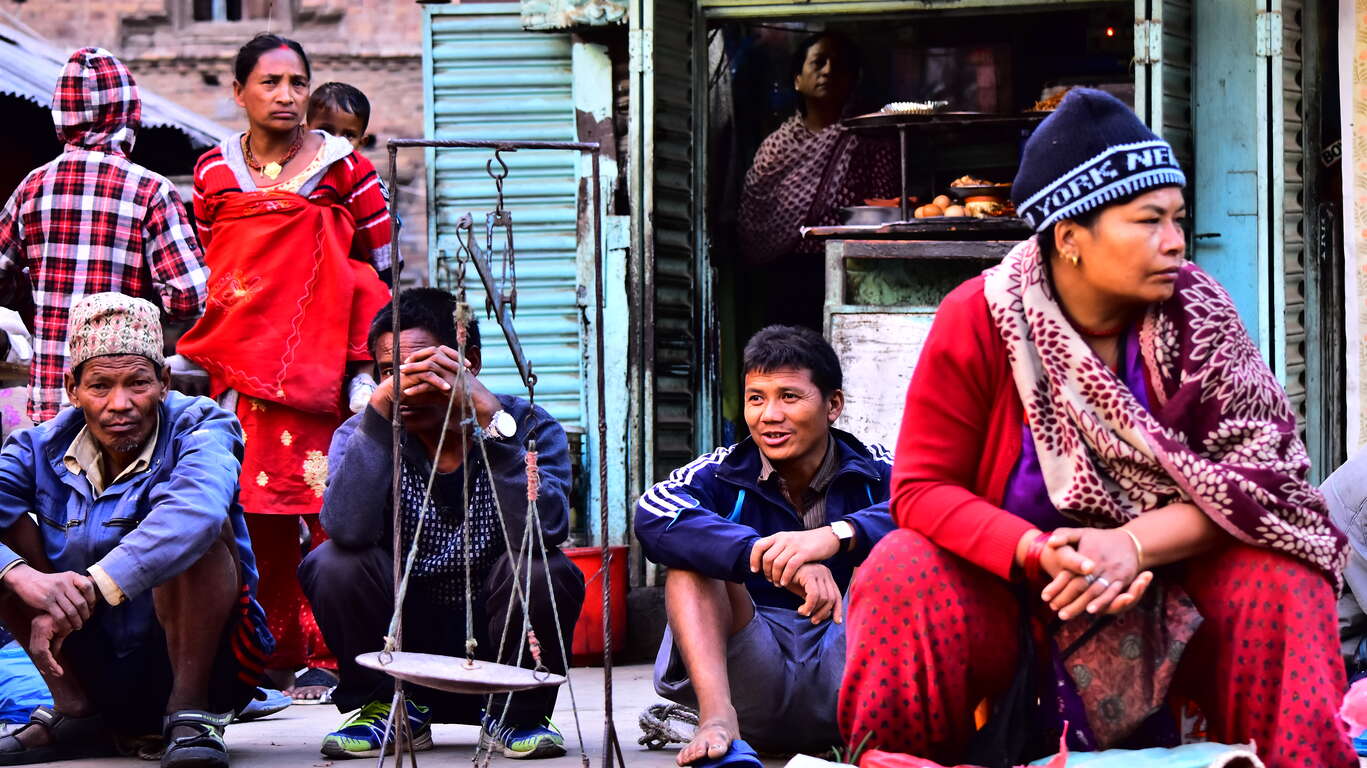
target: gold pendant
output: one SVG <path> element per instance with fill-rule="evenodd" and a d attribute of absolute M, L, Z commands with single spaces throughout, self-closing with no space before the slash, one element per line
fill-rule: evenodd
<path fill-rule="evenodd" d="M 263 175 L 273 180 L 279 176 L 283 169 L 279 163 L 275 162 L 270 162 L 265 165 L 262 170 Z"/>

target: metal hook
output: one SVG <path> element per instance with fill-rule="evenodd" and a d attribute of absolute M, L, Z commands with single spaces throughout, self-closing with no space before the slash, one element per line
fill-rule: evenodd
<path fill-rule="evenodd" d="M 502 155 L 504 151 L 515 152 L 515 148 L 500 147 L 494 151 L 494 156 L 486 162 L 486 172 L 495 183 L 497 194 L 496 211 L 503 212 L 504 205 L 503 182 L 508 177 L 510 170 Z M 500 167 L 501 172 L 496 172 L 493 167 L 495 160 Z"/>
<path fill-rule="evenodd" d="M 470 214 L 466 213 L 459 218 L 456 225 L 457 258 L 456 271 L 456 295 L 460 302 L 466 302 L 466 267 L 472 258 L 475 247 L 474 238 L 473 220 Z M 463 231 L 464 237 L 460 236 Z"/>

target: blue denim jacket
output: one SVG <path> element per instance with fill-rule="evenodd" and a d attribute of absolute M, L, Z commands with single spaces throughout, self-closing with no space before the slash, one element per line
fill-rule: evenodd
<path fill-rule="evenodd" d="M 267 651 L 273 645 L 259 604 L 255 599 L 258 574 L 238 496 L 243 439 L 237 418 L 208 399 L 171 392 L 160 408 L 160 431 L 149 469 L 114 483 L 96 497 L 85 475 L 71 473 L 62 457 L 85 424 L 83 412 L 70 407 L 45 424 L 13 434 L 0 451 L 0 529 L 8 529 L 27 513 L 36 517 L 46 554 L 56 570 L 82 572 L 98 563 L 123 591 L 128 600 L 112 610 L 112 621 L 122 627 L 113 633 L 131 640 L 147 629 L 146 622 L 155 621 L 150 591 L 194 564 L 220 535 L 225 523 L 231 525 L 252 605 L 248 611 Z M 0 566 L 19 558 L 12 549 L 0 543 Z"/>

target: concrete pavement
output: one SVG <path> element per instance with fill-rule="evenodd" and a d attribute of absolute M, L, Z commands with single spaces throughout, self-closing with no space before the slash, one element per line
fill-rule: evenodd
<path fill-rule="evenodd" d="M 295 705 L 272 717 L 256 722 L 232 725 L 226 732 L 234 768 L 324 768 L 335 763 L 321 756 L 318 747 L 323 735 L 339 726 L 343 718 L 333 706 Z M 648 664 L 615 668 L 613 701 L 616 725 L 627 766 L 631 768 L 674 768 L 677 746 L 658 751 L 648 750 L 636 742 L 641 735 L 638 718 L 645 706 L 662 701 L 654 692 Z M 603 674 L 599 668 L 572 669 L 570 679 L 577 702 L 585 750 L 594 768 L 601 765 L 604 722 Z M 437 725 L 432 728 L 436 749 L 418 754 L 418 766 L 469 766 L 480 732 L 475 726 Z M 565 735 L 569 752 L 564 758 L 534 761 L 535 768 L 581 768 L 579 742 L 571 707 L 569 686 L 564 687 L 559 695 L 554 721 Z M 73 768 L 133 768 L 146 764 L 127 757 L 62 763 Z M 374 765 L 373 759 L 335 762 L 340 767 Z M 777 768 L 786 761 L 768 760 L 765 768 Z M 495 761 L 509 767 L 518 763 L 496 756 Z"/>

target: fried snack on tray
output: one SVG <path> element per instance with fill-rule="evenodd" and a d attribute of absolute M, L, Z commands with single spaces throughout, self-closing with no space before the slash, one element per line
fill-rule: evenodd
<path fill-rule="evenodd" d="M 1011 183 L 998 183 L 975 178 L 970 175 L 965 175 L 951 182 L 949 186 L 954 187 L 1009 187 Z"/>
<path fill-rule="evenodd" d="M 1061 89 L 1052 95 L 1039 100 L 1026 111 L 1033 112 L 1052 112 L 1058 107 L 1064 97 L 1071 89 L 1071 87 Z"/>

